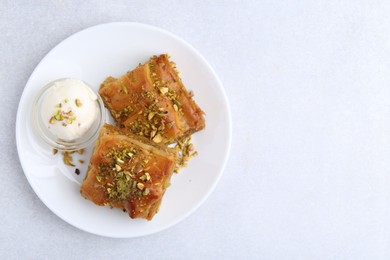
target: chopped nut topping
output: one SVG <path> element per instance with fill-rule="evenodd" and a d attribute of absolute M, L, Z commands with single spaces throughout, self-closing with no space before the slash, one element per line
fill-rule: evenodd
<path fill-rule="evenodd" d="M 177 163 L 174 172 L 177 173 L 181 168 L 186 167 L 188 162 L 190 159 L 198 154 L 197 151 L 194 151 L 194 146 L 191 142 L 191 136 L 189 137 L 185 137 L 178 141 L 175 147 L 178 150 L 179 154 L 178 162 Z"/>
<path fill-rule="evenodd" d="M 145 196 L 149 194 L 150 192 L 149 188 L 145 188 L 144 192 L 143 190 L 143 195 L 145 195 Z"/>
<path fill-rule="evenodd" d="M 159 89 L 162 95 L 166 95 L 164 94 L 168 93 L 169 90 L 168 87 L 162 87 Z"/>
<path fill-rule="evenodd" d="M 153 138 L 152 140 L 156 143 L 160 143 L 162 140 L 162 136 L 160 134 L 156 134 Z"/>
<path fill-rule="evenodd" d="M 124 162 L 122 159 L 118 158 L 116 158 L 117 163 L 121 164 L 125 163 Z"/>
<path fill-rule="evenodd" d="M 72 167 L 76 166 L 71 162 L 73 161 L 73 157 L 71 156 L 71 152 L 69 152 L 63 151 L 62 153 L 63 157 L 63 161 L 65 165 L 72 166 Z"/>
<path fill-rule="evenodd" d="M 53 114 L 52 118 L 50 118 L 49 123 L 51 124 L 55 124 L 55 121 L 60 121 L 62 125 L 66 127 L 68 124 L 72 124 L 75 119 L 76 121 L 76 116 L 75 116 L 73 111 L 71 110 L 67 111 L 60 109 L 56 109 Z M 83 105 L 79 99 L 75 99 L 76 106 L 79 107 Z M 62 103 L 59 103 L 55 105 L 55 108 L 62 108 Z M 66 99 L 63 102 L 67 103 L 70 100 Z"/>
<path fill-rule="evenodd" d="M 108 187 L 106 189 L 110 199 L 118 200 L 123 200 L 127 198 L 130 195 L 132 183 L 130 179 L 129 175 L 123 172 L 121 172 L 116 175 L 112 184 L 111 185 L 107 184 Z"/>
<path fill-rule="evenodd" d="M 125 162 L 120 158 L 116 158 L 116 162 L 121 164 Z"/>
<path fill-rule="evenodd" d="M 156 113 L 154 112 L 149 112 L 148 116 L 148 120 L 151 120 L 154 116 Z"/>
<path fill-rule="evenodd" d="M 136 185 L 138 189 L 143 190 L 144 188 L 144 184 L 139 182 L 140 183 L 136 183 L 138 184 Z"/>
<path fill-rule="evenodd" d="M 69 152 L 67 151 L 62 151 L 61 153 L 63 157 L 63 161 L 65 165 L 73 167 L 75 167 L 75 163 L 74 165 L 73 160 L 72 154 L 76 152 L 76 153 L 80 154 L 80 155 L 84 153 L 84 149 L 80 149 L 78 150 Z M 54 149 L 53 148 L 53 153 L 54 155 L 57 154 L 58 150 Z M 81 159 L 77 160 L 81 163 L 84 163 L 84 160 Z M 77 170 L 79 171 L 78 168 Z"/>
<path fill-rule="evenodd" d="M 75 99 L 75 103 L 77 107 L 81 107 L 82 105 L 81 101 L 79 100 L 81 99 Z"/>
<path fill-rule="evenodd" d="M 148 160 L 141 155 L 138 159 L 138 152 L 136 148 L 126 149 L 119 149 L 115 148 L 107 154 L 108 158 L 112 158 L 114 162 L 108 163 L 103 163 L 99 165 L 99 174 L 96 181 L 103 184 L 104 186 L 110 202 L 124 200 L 134 197 L 144 196 L 149 194 L 150 190 L 146 188 L 145 184 L 143 182 L 149 181 L 151 178 L 150 174 L 147 172 L 140 176 L 138 174 L 144 171 L 144 167 Z M 128 164 L 127 160 L 133 160 L 134 157 L 136 164 Z M 114 176 L 112 180 L 104 176 Z M 138 177 L 140 181 L 136 181 Z"/>
<path fill-rule="evenodd" d="M 155 136 L 157 132 L 156 130 L 152 130 L 150 134 L 150 138 L 156 137 Z"/>
<path fill-rule="evenodd" d="M 54 114 L 54 117 L 57 121 L 61 121 L 62 119 L 61 110 L 56 110 Z"/>

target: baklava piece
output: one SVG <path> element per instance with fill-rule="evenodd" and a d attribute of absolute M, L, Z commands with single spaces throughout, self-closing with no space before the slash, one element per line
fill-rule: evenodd
<path fill-rule="evenodd" d="M 99 138 L 95 144 L 86 176 L 82 184 L 80 192 L 82 196 L 96 204 L 102 206 L 104 205 L 122 209 L 128 212 L 130 218 L 144 218 L 150 221 L 158 211 L 161 201 L 166 189 L 170 183 L 170 179 L 174 170 L 177 157 L 175 149 L 169 148 L 164 145 L 157 144 L 147 139 L 128 133 L 128 131 L 106 124 L 102 129 Z"/>
<path fill-rule="evenodd" d="M 174 63 L 169 61 L 168 55 L 154 56 L 146 63 L 118 78 L 109 77 L 101 84 L 99 92 L 106 106 L 110 111 L 118 126 L 127 128 L 133 133 L 150 139 L 157 143 L 161 143 L 170 144 L 201 130 L 205 127 L 205 122 L 202 111 L 192 98 L 192 94 L 187 91 L 179 77 Z"/>

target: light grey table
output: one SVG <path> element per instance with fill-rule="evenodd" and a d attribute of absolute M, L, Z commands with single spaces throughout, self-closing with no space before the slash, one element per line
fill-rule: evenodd
<path fill-rule="evenodd" d="M 1 100 L 0 141 L 2 152 L 0 168 L 1 179 L 0 204 L 0 258 L 5 259 L 118 259 L 234 259 L 244 256 L 248 259 L 390 259 L 390 1 L 384 1 L 174 1 L 3 1 L 0 5 L 0 75 Z M 134 239 L 110 239 L 83 232 L 66 223 L 47 209 L 31 189 L 19 163 L 15 142 L 15 120 L 19 98 L 32 71 L 45 54 L 58 43 L 75 32 L 93 25 L 115 21 L 134 21 L 158 26 L 180 36 L 199 50 L 219 74 L 229 98 L 233 117 L 233 138 L 231 155 L 222 179 L 208 200 L 191 216 L 172 228 L 150 236 Z"/>

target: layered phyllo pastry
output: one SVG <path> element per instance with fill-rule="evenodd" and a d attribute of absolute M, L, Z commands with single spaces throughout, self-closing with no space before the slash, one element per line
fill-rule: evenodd
<path fill-rule="evenodd" d="M 162 144 L 158 144 L 146 138 L 129 133 L 126 129 L 121 129 L 111 125 L 106 124 L 102 129 L 99 137 L 94 147 L 87 173 L 80 190 L 82 196 L 96 204 L 102 206 L 104 205 L 122 209 L 128 213 L 131 218 L 144 218 L 150 221 L 158 211 L 162 198 L 169 184 L 177 159 L 177 150 Z"/>
<path fill-rule="evenodd" d="M 204 113 L 194 101 L 192 92 L 187 91 L 180 78 L 175 64 L 169 60 L 169 56 L 165 54 L 158 56 L 154 56 L 147 62 L 119 77 L 120 78 L 109 77 L 101 84 L 99 92 L 106 106 L 119 127 L 125 128 L 135 134 L 149 139 L 156 143 L 161 143 L 170 144 L 189 136 L 205 127 Z"/>

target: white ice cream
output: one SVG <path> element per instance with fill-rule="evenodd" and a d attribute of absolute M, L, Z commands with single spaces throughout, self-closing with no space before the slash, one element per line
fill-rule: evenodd
<path fill-rule="evenodd" d="M 49 131 L 58 138 L 67 141 L 72 141 L 81 137 L 91 128 L 98 115 L 98 108 L 96 104 L 97 97 L 83 81 L 72 79 L 66 79 L 64 80 L 55 82 L 53 87 L 51 87 L 43 98 L 41 109 L 41 118 Z"/>

